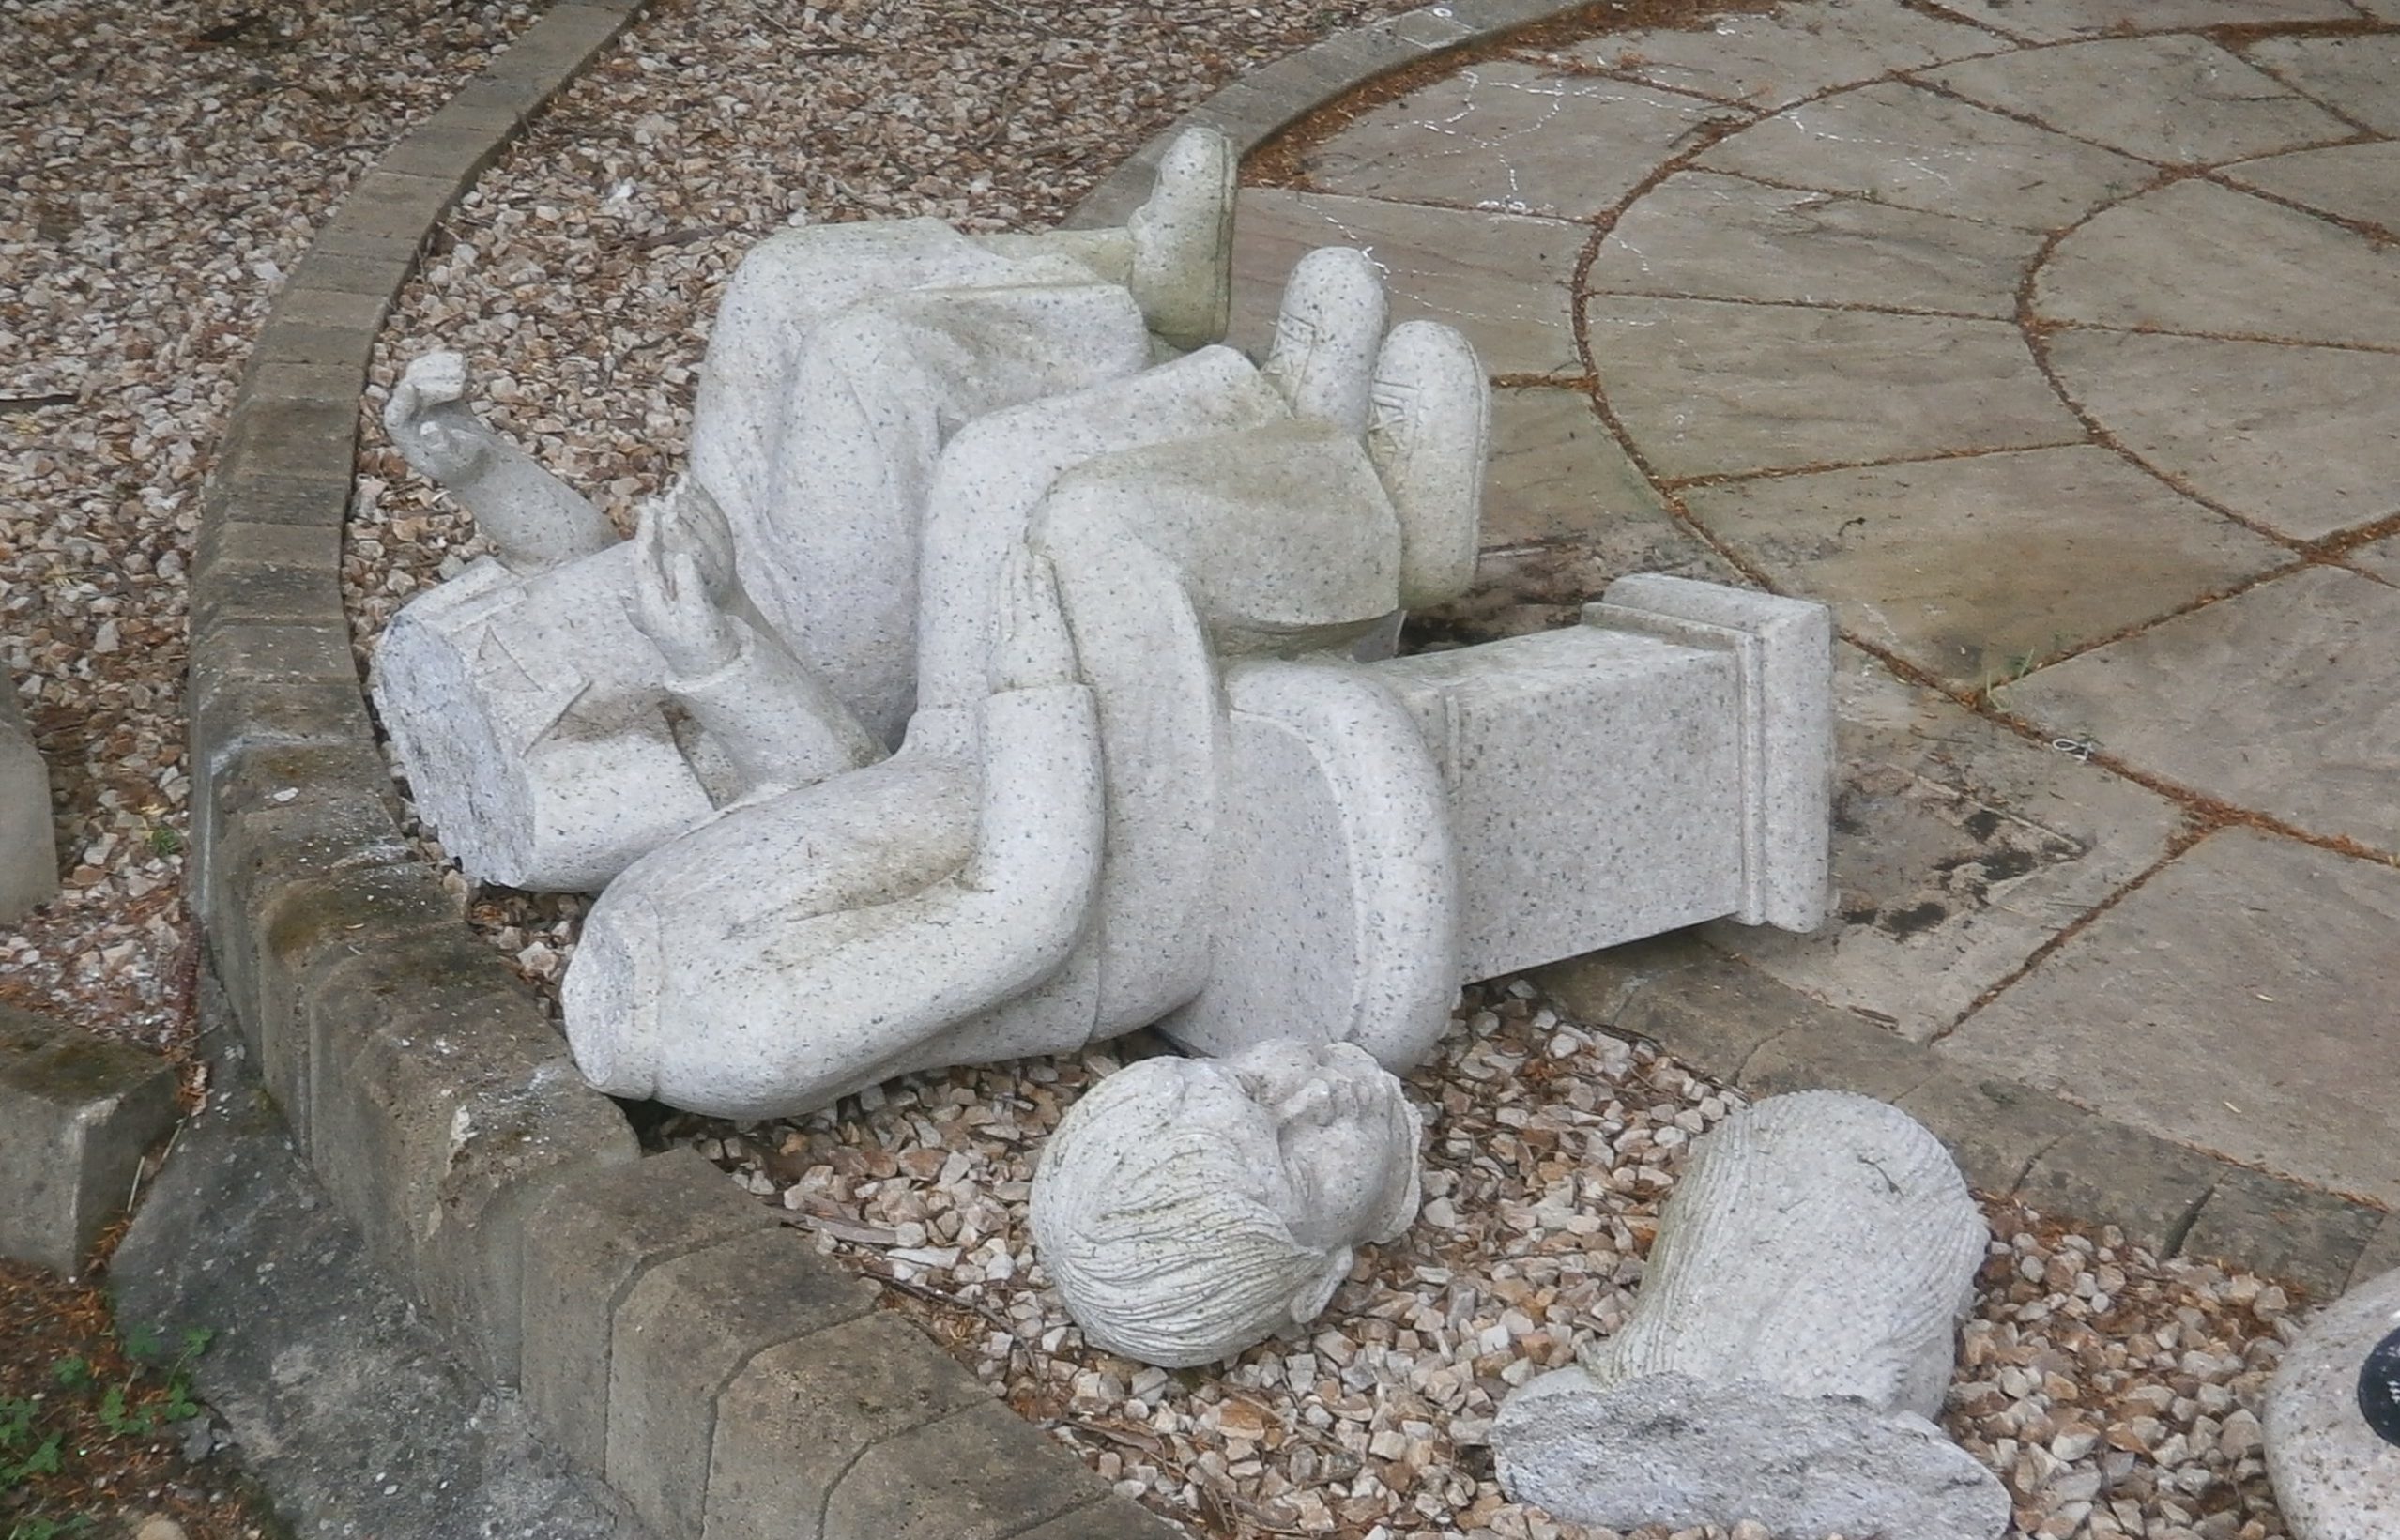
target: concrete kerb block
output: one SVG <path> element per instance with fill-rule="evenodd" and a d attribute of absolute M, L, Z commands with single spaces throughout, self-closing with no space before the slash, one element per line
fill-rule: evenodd
<path fill-rule="evenodd" d="M 212 478 L 239 479 L 272 474 L 294 475 L 347 482 L 355 450 L 358 406 L 355 397 L 349 400 L 243 398 L 230 417 L 211 472 Z"/>
<path fill-rule="evenodd" d="M 413 263 L 383 257 L 352 255 L 313 248 L 293 270 L 285 293 L 306 289 L 350 296 L 373 302 L 386 313 L 412 271 Z"/>
<path fill-rule="evenodd" d="M 401 264 L 410 267 L 450 204 L 456 189 L 447 178 L 425 177 L 378 170 L 369 172 L 356 184 L 314 242 L 312 252 Z"/>
<path fill-rule="evenodd" d="M 703 1540 L 830 1540 L 818 1523 L 840 1479 L 871 1446 L 967 1408 L 991 1403 L 991 1392 L 907 1319 L 879 1312 L 759 1352 L 720 1395 L 711 1450 Z"/>
<path fill-rule="evenodd" d="M 375 296 L 289 282 L 275 299 L 268 328 L 294 328 L 302 337 L 314 333 L 324 333 L 329 341 L 334 333 L 354 341 L 363 339 L 371 354 L 373 343 L 389 311 L 388 302 Z"/>
<path fill-rule="evenodd" d="M 458 1343 L 467 1363 L 495 1383 L 513 1383 L 517 1365 L 526 1189 L 557 1174 L 630 1162 L 639 1151 L 616 1104 L 589 1089 L 569 1060 L 564 1041 L 504 963 L 452 927 L 387 934 L 354 955 L 329 954 L 305 977 L 308 1149 L 320 1178 L 382 1265 L 406 1282 L 436 1325 Z"/>
<path fill-rule="evenodd" d="M 255 364 L 271 364 L 305 370 L 341 370 L 362 384 L 374 345 L 375 327 L 354 323 L 302 320 L 287 311 L 288 294 L 275 307 L 253 345 L 252 357 Z M 314 303 L 310 308 L 321 311 L 331 308 L 322 291 L 303 291 Z M 374 303 L 361 297 L 339 297 L 352 306 L 371 309 Z"/>
<path fill-rule="evenodd" d="M 2018 1186 L 2018 1196 L 2038 1212 L 2118 1227 L 2130 1241 L 2163 1256 L 2173 1255 L 2181 1245 L 2194 1218 L 2226 1167 L 2212 1158 L 2108 1119 L 2096 1117 L 2058 1140 L 2036 1159 Z"/>
<path fill-rule="evenodd" d="M 1122 1496 L 1112 1495 L 1099 1502 L 1080 1508 L 1022 1532 L 1015 1540 L 1187 1540 L 1187 1532 Z"/>
<path fill-rule="evenodd" d="M 718 1398 L 751 1359 L 763 1350 L 865 1316 L 875 1308 L 872 1288 L 817 1254 L 809 1238 L 779 1225 L 661 1262 L 634 1284 L 616 1312 L 611 1330 L 605 1477 L 645 1520 L 665 1534 L 692 1535 L 702 1532 Z M 859 1540 L 897 1540 L 893 1532 L 864 1528 Z M 943 1534 L 942 1540 L 968 1540 L 961 1532 Z M 827 1534 L 849 1534 L 828 1523 Z"/>
<path fill-rule="evenodd" d="M 340 528 L 221 519 L 205 522 L 196 542 L 191 585 L 191 635 L 199 636 L 226 625 L 303 623 L 341 613 Z"/>
<path fill-rule="evenodd" d="M 780 1218 L 696 1152 L 680 1149 L 564 1182 L 552 1189 L 542 1209 L 542 1222 L 527 1231 L 521 1304 L 520 1389 L 525 1404 L 572 1462 L 594 1474 L 604 1470 L 607 1441 L 611 1336 L 616 1314 L 632 1288 L 654 1266 L 717 1243 L 777 1226 Z"/>
<path fill-rule="evenodd" d="M 2355 1288 L 2366 1281 L 2400 1268 L 2400 1214 L 2387 1212 L 2382 1215 L 2345 1282 L 2345 1289 Z"/>
<path fill-rule="evenodd" d="M 315 350 L 300 345 L 312 340 L 284 328 L 279 332 L 271 324 L 262 331 L 262 343 L 272 342 L 279 351 L 272 355 L 254 353 L 252 365 L 245 373 L 235 409 L 298 404 L 346 409 L 355 416 L 365 378 L 365 357 L 323 358 L 301 356 Z"/>
<path fill-rule="evenodd" d="M 216 524 L 243 524 L 306 527 L 332 532 L 337 540 L 345 521 L 352 485 L 347 476 L 305 474 L 285 470 L 212 476 L 203 492 L 203 530 Z"/>
<path fill-rule="evenodd" d="M 0 925 L 12 922 L 54 897 L 59 891 L 58 856 L 48 770 L 19 703 L 13 679 L 0 668 Z"/>
<path fill-rule="evenodd" d="M 212 956 L 257 1058 L 259 1076 L 305 1145 L 311 1136 L 308 1110 L 309 1042 L 298 993 L 295 965 L 306 966 L 305 939 L 321 921 L 313 907 L 326 887 L 350 872 L 408 861 L 412 857 L 387 808 L 372 787 L 357 785 L 353 776 L 310 780 L 279 803 L 262 786 L 278 777 L 260 774 L 240 797 L 222 800 L 214 812 L 206 886 L 195 890 Z M 289 934 L 296 918 L 304 935 Z"/>
<path fill-rule="evenodd" d="M 2037 1089 L 2005 1079 L 1944 1069 L 1897 1099 L 1896 1105 L 1920 1121 L 1944 1142 L 1973 1189 L 1997 1197 L 2013 1193 L 2036 1159 L 2055 1144 L 2090 1121 L 2094 1115 Z"/>
<path fill-rule="evenodd" d="M 2224 1258 L 2259 1273 L 2294 1281 L 2321 1302 L 2339 1295 L 2385 1215 L 2381 1211 L 2255 1170 L 2236 1167 L 2224 1169 L 2196 1214 L 2179 1250 L 2186 1257 Z"/>
<path fill-rule="evenodd" d="M 101 1229 L 126 1205 L 144 1153 L 172 1128 L 178 1115 L 174 1068 L 154 1054 L 97 1039 L 66 1024 L 0 1004 L 0 1256 L 71 1275 L 77 1274 Z"/>
<path fill-rule="evenodd" d="M 1108 1493 L 1098 1478 L 1007 1408 L 987 1400 L 878 1443 L 864 1452 L 836 1485 L 825 1509 L 822 1540 L 1000 1540 L 1093 1503 Z"/>
<path fill-rule="evenodd" d="M 1909 1043 L 1893 1032 L 1811 1001 L 1813 1008 L 1792 1029 L 1762 1043 L 1745 1064 L 1738 1077 L 1739 1088 L 1755 1098 L 1808 1090 L 1847 1090 L 1891 1103 L 1929 1081 L 1940 1067 L 1931 1049 Z"/>
<path fill-rule="evenodd" d="M 1744 1068 L 1763 1044 L 1792 1029 L 1796 1022 L 1830 1009 L 1732 959 L 1714 953 L 1706 960 L 1662 974 L 1637 986 L 1619 1008 L 1614 1025 L 1619 1030 L 1650 1040 L 1683 1064 L 1721 1084 L 1738 1084 Z"/>

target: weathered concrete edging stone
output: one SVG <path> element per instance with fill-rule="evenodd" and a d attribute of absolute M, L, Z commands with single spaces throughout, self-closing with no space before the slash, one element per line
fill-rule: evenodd
<path fill-rule="evenodd" d="M 2166 1256 L 2227 1258 L 2330 1297 L 2399 1260 L 2400 1230 L 2385 1212 L 2180 1146 L 2018 1082 L 1964 1073 L 1923 1046 L 1806 995 L 1684 932 L 1554 965 L 1533 975 L 1538 984 L 1582 1021 L 1649 1040 L 1701 1075 L 1759 1096 L 1809 1089 L 1847 1090 L 1892 1101 L 1925 1123 L 1949 1147 L 1973 1187 L 1996 1197 L 2017 1197 L 2041 1212 L 2117 1227 L 2133 1242 Z"/>
<path fill-rule="evenodd" d="M 178 1113 L 174 1068 L 153 1052 L 94 1038 L 53 1018 L 0 1004 L 0 1257 L 71 1275 L 78 1273 L 103 1227 L 125 1208 L 146 1151 L 174 1126 Z"/>
<path fill-rule="evenodd" d="M 838 1540 L 1166 1540 L 1176 1528 L 1107 1490 L 1078 1461 L 1010 1412 L 922 1331 L 876 1310 L 874 1292 L 690 1154 L 642 1159 L 621 1113 L 583 1083 L 537 1003 L 497 959 L 466 934 L 457 906 L 406 843 L 349 647 L 338 567 L 366 371 L 377 331 L 439 218 L 527 122 L 638 13 L 641 0 L 567 0 L 364 175 L 295 270 L 262 330 L 207 486 L 191 577 L 191 735 L 199 773 L 189 890 L 220 976 L 271 1099 L 371 1254 L 487 1382 L 511 1387 L 574 1464 L 604 1478 L 662 1534 Z M 1458 0 L 1339 35 L 1228 86 L 1134 158 L 1076 211 L 1074 224 L 1110 221 L 1141 198 L 1165 139 L 1196 122 L 1219 126 L 1246 152 L 1288 123 L 1395 68 L 1578 8 L 1550 0 Z"/>

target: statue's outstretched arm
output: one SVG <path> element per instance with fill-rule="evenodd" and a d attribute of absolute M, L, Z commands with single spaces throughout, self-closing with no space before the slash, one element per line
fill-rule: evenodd
<path fill-rule="evenodd" d="M 1105 825 L 1097 713 L 1091 690 L 1077 679 L 1071 645 L 1047 567 L 1021 557 L 1010 572 L 977 764 L 958 765 L 910 753 L 778 798 L 747 804 L 645 858 L 608 888 L 590 916 L 563 992 L 568 1034 L 585 1072 L 600 1089 L 727 1117 L 805 1113 L 925 1057 L 944 1037 L 1058 973 L 1086 932 L 1097 894 Z"/>
<path fill-rule="evenodd" d="M 479 528 L 491 539 L 504 566 L 525 574 L 614 545 L 618 537 L 600 511 L 475 417 L 465 404 L 467 378 L 462 355 L 437 351 L 412 360 L 392 391 L 382 417 L 387 430 L 408 465 L 450 491 L 475 518 Z"/>
<path fill-rule="evenodd" d="M 955 875 L 888 907 L 894 924 L 880 932 L 893 979 L 910 979 L 920 999 L 919 1027 L 894 1049 L 906 1048 L 1042 982 L 1064 963 L 1087 925 L 1099 880 L 1106 820 L 1099 726 L 1093 692 L 1077 678 L 1074 650 L 1047 562 L 1020 547 L 1001 581 L 1001 621 L 991 667 L 992 694 L 984 704 L 980 803 L 974 852 Z M 861 964 L 855 945 L 846 949 L 845 968 Z"/>

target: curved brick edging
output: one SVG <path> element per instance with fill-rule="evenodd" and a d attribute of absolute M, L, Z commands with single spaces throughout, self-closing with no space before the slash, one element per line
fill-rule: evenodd
<path fill-rule="evenodd" d="M 362 177 L 297 268 L 262 328 L 208 482 L 191 572 L 191 740 L 199 778 L 187 892 L 263 1079 L 319 1176 L 378 1259 L 487 1380 L 519 1386 L 527 1408 L 575 1465 L 608 1481 L 662 1535 L 844 1540 L 1017 1536 L 1024 1540 L 1173 1540 L 1178 1529 L 1115 1494 L 910 1324 L 877 1311 L 875 1292 L 688 1151 L 643 1159 L 616 1105 L 586 1088 L 531 994 L 464 925 L 458 906 L 407 845 L 350 650 L 338 568 L 367 365 L 383 319 L 438 220 L 523 126 L 634 18 L 642 0 L 560 3 Z M 1580 7 L 1552 0 L 1456 0 L 1338 35 L 1229 85 L 1146 147 L 1080 206 L 1070 223 L 1107 222 L 1141 199 L 1164 140 L 1194 123 L 1223 128 L 1245 153 L 1287 123 L 1394 69 Z"/>

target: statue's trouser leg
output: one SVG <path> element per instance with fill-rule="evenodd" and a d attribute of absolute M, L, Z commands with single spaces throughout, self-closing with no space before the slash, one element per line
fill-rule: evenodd
<path fill-rule="evenodd" d="M 875 297 L 818 324 L 795 342 L 766 401 L 735 401 L 722 389 L 710 397 L 713 412 L 765 416 L 755 433 L 695 427 L 694 470 L 725 508 L 737 534 L 743 584 L 772 630 L 882 741 L 895 742 L 913 706 L 921 529 L 938 456 L 954 432 L 1000 409 L 1125 377 L 1147 364 L 1150 343 L 1139 312 L 1120 287 L 1086 282 L 911 291 Z"/>

